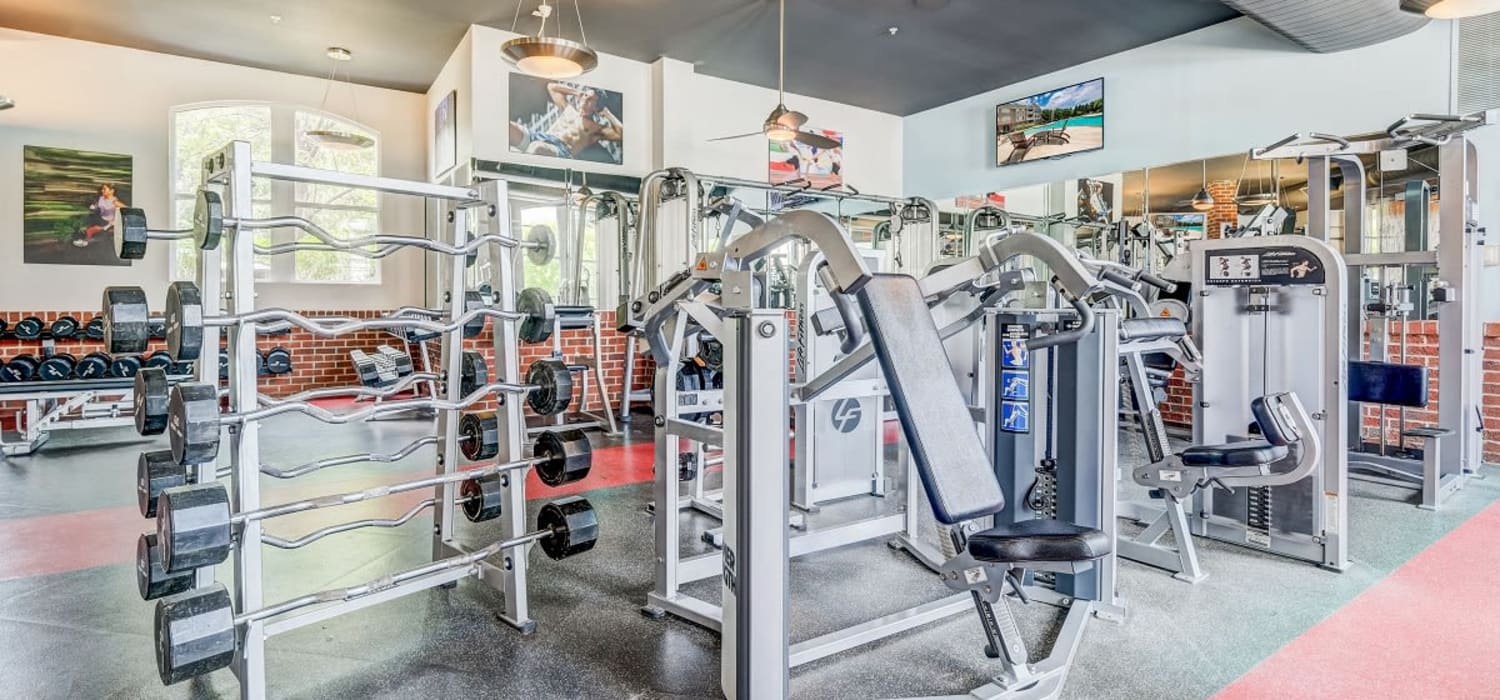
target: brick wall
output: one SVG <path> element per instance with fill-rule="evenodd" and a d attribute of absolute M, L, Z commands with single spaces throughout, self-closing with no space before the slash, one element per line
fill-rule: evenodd
<path fill-rule="evenodd" d="M 1484 458 L 1485 462 L 1500 462 L 1500 323 L 1486 323 L 1483 328 L 1482 397 L 1482 412 L 1485 431 Z M 1406 410 L 1407 428 L 1436 425 L 1441 394 L 1437 349 L 1437 321 L 1412 321 L 1407 324 L 1407 364 L 1424 364 L 1429 370 L 1429 405 L 1425 409 L 1410 408 Z M 1159 405 L 1168 424 L 1192 426 L 1192 387 L 1184 382 L 1179 369 L 1169 381 L 1167 401 Z M 1381 406 L 1365 406 L 1359 430 L 1364 440 L 1379 442 Z M 1399 444 L 1398 407 L 1385 407 L 1387 444 Z M 1397 357 L 1401 323 L 1392 323 L 1389 329 L 1391 357 Z M 1368 336 L 1364 341 L 1368 353 Z"/>
<path fill-rule="evenodd" d="M 1237 199 L 1238 181 L 1222 180 L 1209 182 L 1207 186 L 1208 191 L 1215 201 L 1214 206 L 1206 212 L 1206 237 L 1213 239 L 1217 239 L 1224 224 L 1234 227 L 1239 226 Z"/>

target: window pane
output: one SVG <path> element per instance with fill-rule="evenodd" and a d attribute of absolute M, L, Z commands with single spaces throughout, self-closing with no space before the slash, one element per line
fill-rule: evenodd
<path fill-rule="evenodd" d="M 173 242 L 173 279 L 182 280 L 196 280 L 199 251 L 195 242 L 184 240 Z M 191 227 L 194 208 L 196 199 L 192 197 L 180 197 L 175 203 L 175 228 L 186 229 Z M 271 271 L 271 262 L 269 258 L 259 255 L 255 259 L 256 279 L 269 279 Z M 267 218 L 271 216 L 272 206 L 269 201 L 257 201 L 252 204 L 252 218 Z M 269 245 L 272 241 L 272 234 L 268 231 L 256 231 L 255 236 L 255 245 Z"/>
<path fill-rule="evenodd" d="M 250 141 L 252 158 L 269 160 L 272 152 L 272 126 L 271 107 L 264 105 L 246 104 L 183 109 L 173 113 L 173 157 L 176 169 L 173 174 L 174 228 L 183 229 L 191 226 L 195 194 L 201 183 L 201 160 L 219 150 L 233 140 Z M 193 244 L 185 241 L 173 241 L 173 279 L 196 279 L 197 251 Z M 270 182 L 257 177 L 252 184 L 256 216 L 269 214 Z M 257 263 L 258 276 L 264 274 Z"/>
<path fill-rule="evenodd" d="M 295 254 L 296 280 L 301 281 L 353 283 L 379 283 L 379 261 L 339 251 L 300 251 Z M 374 211 L 331 209 L 319 209 L 298 207 L 297 215 L 308 219 L 325 229 L 339 239 L 372 235 L 376 232 L 378 216 Z M 305 234 L 299 240 L 303 242 L 317 242 L 316 238 Z"/>
<path fill-rule="evenodd" d="M 376 139 L 375 135 L 353 123 L 320 113 L 298 111 L 295 117 L 296 165 L 361 175 L 378 175 L 378 143 L 367 148 L 355 148 L 330 146 L 309 135 L 308 131 L 319 130 L 339 132 Z M 377 195 L 374 191 L 336 186 L 297 183 L 295 198 L 300 202 L 349 206 L 378 207 Z"/>
<path fill-rule="evenodd" d="M 538 287 L 552 295 L 554 299 L 559 298 L 560 289 L 561 267 L 560 261 L 556 257 L 545 266 L 539 266 L 532 263 L 523 251 L 516 251 L 517 258 L 522 262 L 522 279 L 525 287 Z M 512 201 L 513 211 L 519 211 L 519 220 L 514 228 L 513 235 L 524 240 L 533 226 L 541 226 L 551 230 L 553 236 L 553 241 L 557 240 L 559 208 L 554 206 L 531 206 L 524 208 L 526 204 Z"/>

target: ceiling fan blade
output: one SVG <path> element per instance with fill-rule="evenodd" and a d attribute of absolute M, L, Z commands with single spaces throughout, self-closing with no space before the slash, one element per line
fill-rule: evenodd
<path fill-rule="evenodd" d="M 762 136 L 764 132 L 762 131 L 757 131 L 738 135 L 719 137 L 708 139 L 708 141 L 724 141 L 745 138 L 753 136 Z"/>
<path fill-rule="evenodd" d="M 795 130 L 800 130 L 802 126 L 807 123 L 808 117 L 804 113 L 788 110 L 775 118 L 777 123 Z"/>
<path fill-rule="evenodd" d="M 831 149 L 840 148 L 842 144 L 835 140 L 822 135 L 811 132 L 803 131 L 798 131 L 795 140 L 809 146 L 822 149 Z"/>

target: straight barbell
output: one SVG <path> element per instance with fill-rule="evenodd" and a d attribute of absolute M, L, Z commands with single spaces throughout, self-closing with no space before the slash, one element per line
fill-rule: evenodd
<path fill-rule="evenodd" d="M 498 553 L 538 543 L 550 558 L 559 560 L 591 550 L 598 538 L 599 526 L 596 512 L 587 500 L 573 495 L 544 505 L 537 517 L 537 529 L 513 539 L 499 541 L 470 552 L 383 577 L 356 586 L 320 591 L 256 610 L 235 614 L 228 590 L 221 584 L 175 594 L 158 601 L 154 618 L 157 664 L 162 682 L 168 685 L 230 666 L 236 654 L 240 628 L 253 622 L 263 621 L 307 607 L 355 600 L 372 594 L 428 581 L 453 569 L 470 568 L 468 575 L 478 572 L 478 563 Z"/>

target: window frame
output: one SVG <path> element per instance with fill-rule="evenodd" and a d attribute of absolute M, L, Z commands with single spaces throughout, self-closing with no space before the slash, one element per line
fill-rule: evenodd
<path fill-rule="evenodd" d="M 203 109 L 243 107 L 262 107 L 270 110 L 271 160 L 280 163 L 295 163 L 297 156 L 297 116 L 303 114 L 335 120 L 360 130 L 373 138 L 374 176 L 382 173 L 382 136 L 379 130 L 367 124 L 339 114 L 307 105 L 257 100 L 217 100 L 176 105 L 168 109 L 168 197 L 174 221 L 178 203 L 194 199 L 196 192 L 178 192 L 177 173 L 179 168 L 177 119 L 179 115 Z M 383 285 L 384 259 L 372 259 L 373 276 L 365 281 L 300 279 L 297 274 L 296 253 L 258 258 L 269 261 L 268 272 L 256 278 L 259 284 L 313 286 L 317 287 L 342 286 L 365 288 Z M 374 207 L 343 205 L 328 205 L 299 201 L 295 182 L 271 181 L 269 203 L 273 212 L 289 212 L 301 209 L 321 209 L 369 212 L 374 216 L 374 234 L 383 229 L 384 199 L 377 195 Z M 170 280 L 196 279 L 195 271 L 185 275 L 178 268 L 176 246 L 192 244 L 186 241 L 174 241 L 168 263 Z M 294 243 L 302 235 L 294 229 L 275 229 L 268 231 L 272 244 Z M 256 200 L 256 204 L 266 204 L 266 200 Z"/>

